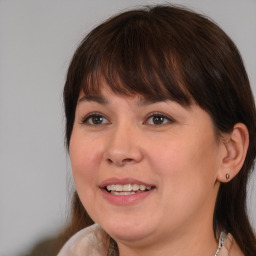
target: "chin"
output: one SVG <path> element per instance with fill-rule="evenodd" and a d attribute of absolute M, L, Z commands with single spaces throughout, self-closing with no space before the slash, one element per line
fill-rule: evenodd
<path fill-rule="evenodd" d="M 114 240 L 118 241 L 129 242 L 133 242 L 142 240 L 149 236 L 153 233 L 154 229 L 151 225 L 148 224 L 151 222 L 140 221 L 140 223 L 133 221 L 125 220 L 127 221 L 116 221 L 118 220 L 114 218 L 109 222 L 104 221 L 102 225 L 99 223 L 102 227 Z"/>

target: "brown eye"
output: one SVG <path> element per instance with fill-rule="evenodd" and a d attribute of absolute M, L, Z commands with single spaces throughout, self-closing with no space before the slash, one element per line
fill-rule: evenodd
<path fill-rule="evenodd" d="M 89 118 L 88 122 L 90 119 L 90 123 L 92 124 L 99 125 L 97 124 L 102 124 L 104 122 L 104 118 L 101 116 L 91 116 L 93 117 Z"/>
<path fill-rule="evenodd" d="M 151 114 L 153 115 L 149 116 L 145 122 L 146 124 L 159 126 L 160 125 L 169 124 L 167 123 L 172 123 L 174 122 L 171 118 L 166 116 L 162 114 Z"/>
<path fill-rule="evenodd" d="M 156 125 L 163 124 L 164 123 L 166 118 L 162 116 L 153 116 L 152 118 L 152 122 Z"/>
<path fill-rule="evenodd" d="M 97 114 L 92 114 L 84 118 L 85 119 L 81 122 L 84 124 L 89 125 L 100 125 L 109 123 L 109 122 L 104 116 Z"/>

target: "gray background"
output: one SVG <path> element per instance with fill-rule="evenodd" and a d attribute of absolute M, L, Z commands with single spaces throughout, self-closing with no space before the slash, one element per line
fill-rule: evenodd
<path fill-rule="evenodd" d="M 68 206 L 68 191 L 73 188 L 68 157 L 64 145 L 64 121 L 61 96 L 67 68 L 72 55 L 82 37 L 93 27 L 104 19 L 120 10 L 149 3 L 160 3 L 164 1 L 115 0 L 77 0 L 73 1 L 63 0 L 43 1 L 37 0 L 0 0 L 0 172 L 0 256 L 13 256 L 25 250 L 39 239 L 57 232 L 62 226 L 66 219 Z M 185 5 L 206 14 L 216 21 L 231 37 L 236 43 L 242 54 L 255 95 L 256 86 L 256 0 L 189 0 L 165 1 Z M 256 228 L 256 178 L 255 174 L 249 187 L 249 201 L 250 217 Z"/>

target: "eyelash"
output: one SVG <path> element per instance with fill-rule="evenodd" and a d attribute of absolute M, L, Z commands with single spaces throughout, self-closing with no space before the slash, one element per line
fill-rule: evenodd
<path fill-rule="evenodd" d="M 168 123 L 173 123 L 176 121 L 172 118 L 171 117 L 159 112 L 153 112 L 155 113 L 150 113 L 146 118 L 146 120 L 142 123 L 145 124 L 151 125 L 154 126 L 159 126 L 164 125 Z M 105 124 L 110 123 L 106 117 L 105 116 L 98 112 L 93 112 L 95 113 L 91 113 L 82 118 L 81 123 L 82 124 L 90 126 L 96 126 Z M 101 118 L 107 120 L 107 122 L 99 123 L 100 124 L 93 123 L 89 123 L 90 118 L 92 118 L 95 117 Z M 159 118 L 164 119 L 163 123 L 155 124 L 157 123 L 148 123 L 149 119 L 154 117 L 158 117 Z"/>
<path fill-rule="evenodd" d="M 164 125 L 168 123 L 174 123 L 175 121 L 174 119 L 169 116 L 164 114 L 160 112 L 153 112 L 155 113 L 151 113 L 147 116 L 146 121 L 142 122 L 144 123 L 149 122 L 147 121 L 151 118 L 158 117 L 165 119 L 165 122 L 160 124 L 150 124 L 148 125 L 159 126 Z"/>
<path fill-rule="evenodd" d="M 90 123 L 89 122 L 90 118 L 97 117 L 102 118 L 108 120 L 105 116 L 100 113 L 96 112 L 92 113 L 91 113 L 82 118 L 81 123 L 82 124 L 90 126 L 95 126 L 105 124 L 105 123 L 96 124 Z M 108 122 L 110 123 L 109 120 Z"/>

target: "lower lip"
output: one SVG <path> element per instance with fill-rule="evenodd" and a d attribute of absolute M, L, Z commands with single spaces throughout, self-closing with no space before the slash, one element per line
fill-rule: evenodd
<path fill-rule="evenodd" d="M 104 189 L 101 189 L 103 196 L 106 200 L 112 204 L 117 205 L 129 205 L 134 204 L 144 199 L 149 196 L 153 193 L 155 189 L 151 189 L 151 190 L 134 194 L 128 195 L 114 195 L 108 192 Z"/>

